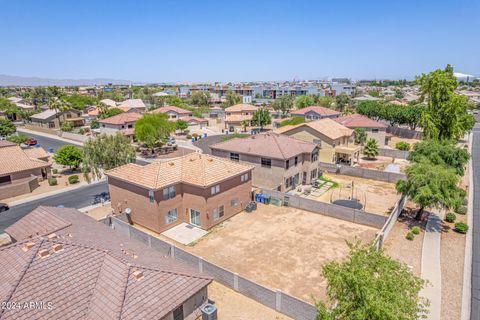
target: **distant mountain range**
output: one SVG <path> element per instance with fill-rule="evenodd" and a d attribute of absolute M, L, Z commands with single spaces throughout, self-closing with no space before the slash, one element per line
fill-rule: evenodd
<path fill-rule="evenodd" d="M 78 86 L 105 85 L 110 83 L 114 85 L 127 85 L 131 84 L 138 83 L 130 80 L 123 80 L 103 78 L 85 79 L 54 79 L 34 77 L 26 77 L 6 75 L 0 74 L 0 86 Z"/>

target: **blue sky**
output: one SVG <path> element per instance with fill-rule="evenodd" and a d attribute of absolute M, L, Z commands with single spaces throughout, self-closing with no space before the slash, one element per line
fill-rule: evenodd
<path fill-rule="evenodd" d="M 450 64 L 459 72 L 480 75 L 480 1 L 407 0 L 401 1 L 261 1 L 193 1 L 76 1 L 0 0 L 0 74 L 57 78 L 86 78 L 103 77 L 150 82 L 173 81 L 228 81 L 314 79 L 330 76 L 344 76 L 354 78 L 410 78 L 417 74 Z"/>

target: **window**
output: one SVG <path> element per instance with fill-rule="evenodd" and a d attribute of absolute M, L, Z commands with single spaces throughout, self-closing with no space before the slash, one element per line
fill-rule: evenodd
<path fill-rule="evenodd" d="M 211 188 L 211 193 L 212 195 L 216 194 L 220 192 L 220 185 L 216 185 L 212 187 Z"/>
<path fill-rule="evenodd" d="M 262 167 L 271 168 L 271 159 L 261 158 L 261 165 Z"/>
<path fill-rule="evenodd" d="M 298 157 L 296 156 L 294 162 L 296 167 L 298 164 Z"/>
<path fill-rule="evenodd" d="M 173 209 L 173 210 L 168 211 L 165 217 L 165 223 L 168 224 L 169 224 L 177 220 L 178 216 L 177 211 L 177 209 Z"/>
<path fill-rule="evenodd" d="M 217 220 L 224 216 L 224 206 L 222 205 L 223 206 L 219 206 L 219 207 L 214 209 L 213 214 L 214 220 Z"/>
<path fill-rule="evenodd" d="M 149 190 L 149 199 L 150 203 L 154 203 L 154 192 L 153 190 Z"/>
<path fill-rule="evenodd" d="M 241 182 L 242 182 L 248 181 L 248 173 L 241 175 Z"/>
<path fill-rule="evenodd" d="M 133 128 L 133 125 L 132 124 L 128 124 L 128 128 Z"/>
<path fill-rule="evenodd" d="M 289 167 L 289 160 L 286 160 L 286 168 L 288 171 Z"/>
<path fill-rule="evenodd" d="M 321 142 L 323 142 L 319 139 L 313 139 L 313 143 L 319 145 L 317 146 L 321 146 Z"/>
<path fill-rule="evenodd" d="M 378 133 L 379 131 L 378 127 L 377 129 L 372 129 L 372 131 L 370 132 L 374 133 Z"/>
<path fill-rule="evenodd" d="M 316 179 L 317 177 L 317 169 L 315 169 L 311 171 L 311 179 L 312 181 Z"/>
<path fill-rule="evenodd" d="M 170 186 L 170 187 L 163 189 L 163 199 L 166 200 L 174 198 L 176 195 L 176 190 L 175 186 Z"/>
<path fill-rule="evenodd" d="M 68 119 L 72 118 L 72 116 L 69 112 L 68 114 L 67 112 L 66 117 Z"/>
<path fill-rule="evenodd" d="M 238 204 L 238 198 L 233 198 L 235 199 L 232 199 L 230 203 L 231 207 L 236 207 Z"/>
<path fill-rule="evenodd" d="M 235 161 L 239 161 L 239 154 L 237 153 L 230 153 L 230 160 Z"/>
<path fill-rule="evenodd" d="M 319 161 L 318 160 L 319 153 L 318 150 L 316 151 L 311 154 L 311 162 Z"/>
<path fill-rule="evenodd" d="M 49 122 L 48 126 L 49 124 L 49 128 L 54 128 L 55 127 L 55 123 L 53 122 Z"/>

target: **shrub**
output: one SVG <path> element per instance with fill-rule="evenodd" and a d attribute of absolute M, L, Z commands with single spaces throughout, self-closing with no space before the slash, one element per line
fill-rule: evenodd
<path fill-rule="evenodd" d="M 71 132 L 73 129 L 73 125 L 69 122 L 65 122 L 63 123 L 62 123 L 60 127 L 61 131 L 67 132 Z"/>
<path fill-rule="evenodd" d="M 58 169 L 53 169 L 52 172 L 54 174 L 58 174 Z"/>
<path fill-rule="evenodd" d="M 188 134 L 187 133 L 186 138 L 190 140 L 191 138 L 192 140 L 192 135 Z"/>
<path fill-rule="evenodd" d="M 193 132 L 192 137 L 197 138 L 198 136 L 198 134 L 197 133 L 194 133 Z"/>
<path fill-rule="evenodd" d="M 470 227 L 466 224 L 460 222 L 455 224 L 455 230 L 461 233 L 466 234 L 469 228 Z"/>
<path fill-rule="evenodd" d="M 445 221 L 452 223 L 456 220 L 456 215 L 454 213 L 450 212 L 449 214 L 448 212 L 445 218 Z"/>
<path fill-rule="evenodd" d="M 73 175 L 68 177 L 68 181 L 70 184 L 74 184 L 79 182 L 79 178 L 78 175 Z"/>
<path fill-rule="evenodd" d="M 58 184 L 57 179 L 55 178 L 50 178 L 49 180 L 48 178 L 48 183 L 50 186 L 54 186 Z"/>
<path fill-rule="evenodd" d="M 406 236 L 406 239 L 411 241 L 414 240 L 414 234 L 412 232 L 408 232 Z"/>
<path fill-rule="evenodd" d="M 416 235 L 420 234 L 421 230 L 420 227 L 416 226 L 414 226 L 411 230 L 411 232 L 415 235 Z"/>
<path fill-rule="evenodd" d="M 467 212 L 467 207 L 465 206 L 460 206 L 454 210 L 455 212 L 456 213 L 461 215 L 465 215 Z"/>
<path fill-rule="evenodd" d="M 395 146 L 396 148 L 396 149 L 404 151 L 409 151 L 410 149 L 410 144 L 404 141 L 399 141 L 401 142 L 397 142 Z"/>

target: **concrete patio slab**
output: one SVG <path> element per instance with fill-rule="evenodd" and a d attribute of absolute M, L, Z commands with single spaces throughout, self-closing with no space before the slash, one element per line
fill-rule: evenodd
<path fill-rule="evenodd" d="M 184 245 L 187 245 L 199 239 L 208 233 L 208 232 L 202 229 L 187 223 L 182 223 L 162 233 L 165 236 L 171 239 Z"/>

